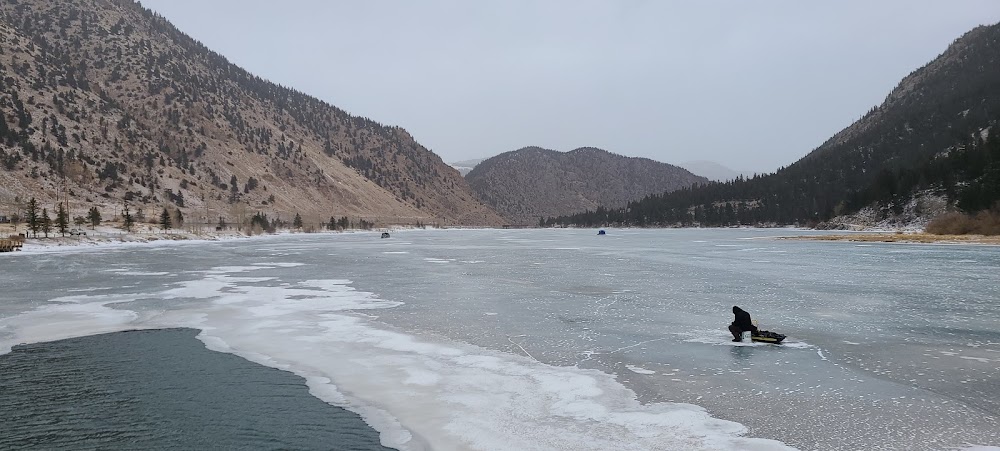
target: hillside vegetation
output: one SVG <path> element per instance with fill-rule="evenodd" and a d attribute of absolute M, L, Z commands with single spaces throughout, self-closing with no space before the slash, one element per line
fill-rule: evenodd
<path fill-rule="evenodd" d="M 42 205 L 65 199 L 75 215 L 99 207 L 107 217 L 120 212 L 125 204 L 154 213 L 167 206 L 188 212 L 188 218 L 245 217 L 257 210 L 288 219 L 297 212 L 314 221 L 347 215 L 383 222 L 495 225 L 503 222 L 495 212 L 479 203 L 460 174 L 414 140 L 405 130 L 356 116 L 300 92 L 256 77 L 179 31 L 165 19 L 130 0 L 14 0 L 0 2 L 0 210 L 0 214 L 23 211 L 24 203 L 34 196 Z"/>
<path fill-rule="evenodd" d="M 548 224 L 577 225 L 618 224 L 648 226 L 697 225 L 813 225 L 869 207 L 886 217 L 901 212 L 918 193 L 945 196 L 952 207 L 972 214 L 991 207 L 1000 199 L 1000 141 L 994 132 L 1000 112 L 1000 25 L 978 27 L 964 35 L 933 61 L 904 78 L 883 103 L 867 112 L 862 118 L 795 163 L 772 174 L 702 185 L 669 193 L 652 195 L 619 208 L 603 208 L 549 219 Z"/>
<path fill-rule="evenodd" d="M 515 224 L 538 225 L 540 217 L 563 215 L 603 206 L 620 207 L 651 194 L 660 194 L 707 181 L 704 177 L 697 176 L 682 168 L 644 158 L 627 157 L 596 148 L 580 148 L 566 153 L 535 147 L 527 147 L 515 151 L 503 153 L 480 163 L 465 176 L 478 198 Z"/>

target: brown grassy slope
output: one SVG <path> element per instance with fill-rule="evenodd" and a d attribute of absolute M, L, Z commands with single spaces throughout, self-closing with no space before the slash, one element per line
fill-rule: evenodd
<path fill-rule="evenodd" d="M 443 222 L 449 224 L 500 225 L 500 217 L 477 201 L 461 175 L 419 144 L 406 131 L 350 115 L 322 101 L 260 79 L 235 66 L 182 33 L 163 19 L 127 0 L 22 0 L 0 4 L 0 111 L 8 127 L 36 151 L 9 140 L 0 143 L 0 211 L 15 209 L 14 199 L 38 198 L 43 204 L 67 194 L 77 215 L 91 206 L 114 211 L 126 202 L 150 212 L 182 203 L 189 216 L 235 216 L 237 211 L 262 211 L 290 218 L 296 211 L 310 218 L 348 215 L 393 222 Z"/>
<path fill-rule="evenodd" d="M 617 208 L 651 194 L 659 194 L 700 183 L 708 183 L 706 178 L 694 175 L 682 168 L 644 158 L 627 157 L 595 148 L 581 148 L 566 153 L 535 147 L 527 147 L 488 159 L 477 165 L 466 177 L 479 198 L 512 221 L 524 224 L 536 224 L 539 218 L 573 214 L 600 207 Z"/>

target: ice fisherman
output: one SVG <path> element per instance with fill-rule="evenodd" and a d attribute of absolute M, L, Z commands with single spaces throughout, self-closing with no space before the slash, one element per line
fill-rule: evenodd
<path fill-rule="evenodd" d="M 735 319 L 729 328 L 734 337 L 733 342 L 742 342 L 742 332 L 749 331 L 755 335 L 758 333 L 758 328 L 753 324 L 749 313 L 743 310 L 737 306 L 733 306 L 732 310 L 735 315 Z"/>

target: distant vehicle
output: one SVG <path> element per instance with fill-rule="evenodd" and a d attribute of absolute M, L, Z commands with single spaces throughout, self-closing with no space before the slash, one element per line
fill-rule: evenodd
<path fill-rule="evenodd" d="M 599 230 L 598 235 L 606 235 L 606 231 L 602 229 L 603 230 Z"/>
<path fill-rule="evenodd" d="M 70 229 L 68 233 L 72 236 L 85 236 L 87 235 L 86 231 L 85 231 L 81 229 Z"/>
<path fill-rule="evenodd" d="M 381 238 L 390 238 L 390 234 L 388 232 L 384 232 L 381 234 Z"/>

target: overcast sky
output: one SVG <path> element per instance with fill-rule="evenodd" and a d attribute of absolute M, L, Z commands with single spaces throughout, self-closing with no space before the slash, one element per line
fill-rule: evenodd
<path fill-rule="evenodd" d="M 586 145 L 675 164 L 693 160 L 712 160 L 738 170 L 769 172 L 795 161 L 881 102 L 902 77 L 936 57 L 954 40 L 977 25 L 1000 22 L 1000 2 L 993 0 L 919 1 L 646 1 L 430 0 L 418 1 L 236 0 L 145 0 L 142 4 L 163 14 L 183 31 L 257 75 L 326 100 L 348 112 L 407 129 L 419 142 L 449 161 L 487 157 L 531 145 L 566 151 Z"/>

